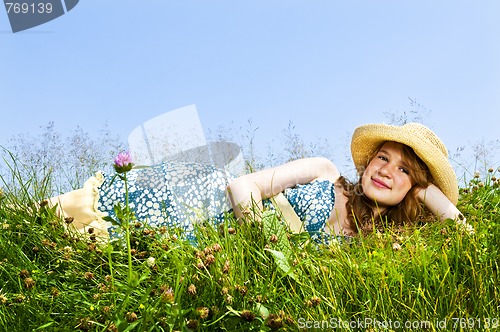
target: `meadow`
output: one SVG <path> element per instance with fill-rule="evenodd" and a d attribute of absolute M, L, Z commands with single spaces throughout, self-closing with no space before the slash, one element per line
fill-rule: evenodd
<path fill-rule="evenodd" d="M 71 231 L 71 220 L 56 217 L 54 209 L 36 204 L 46 191 L 47 182 L 24 180 L 15 192 L 4 188 L 0 196 L 0 331 L 236 331 L 395 330 L 433 331 L 446 330 L 496 330 L 500 326 L 499 273 L 498 269 L 500 234 L 499 226 L 500 182 L 497 169 L 490 169 L 483 178 L 478 175 L 462 188 L 458 206 L 475 230 L 470 233 L 453 221 L 422 221 L 402 229 L 386 229 L 352 241 L 321 244 L 310 240 L 308 234 L 291 234 L 283 225 L 277 212 L 265 211 L 260 222 L 241 224 L 229 213 L 220 227 L 200 224 L 197 228 L 198 241 L 194 244 L 184 240 L 180 230 L 163 228 L 152 229 L 138 219 L 122 225 L 124 236 L 107 243 L 99 243 L 91 231 L 84 236 Z"/>

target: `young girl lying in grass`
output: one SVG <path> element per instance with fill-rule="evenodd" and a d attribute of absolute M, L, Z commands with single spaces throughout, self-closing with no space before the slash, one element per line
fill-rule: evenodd
<path fill-rule="evenodd" d="M 288 191 L 287 197 L 303 221 L 305 229 L 310 232 L 317 231 L 331 234 L 352 236 L 358 233 L 372 231 L 374 225 L 384 224 L 386 219 L 389 224 L 399 225 L 416 220 L 421 211 L 422 204 L 440 219 L 454 219 L 463 218 L 455 206 L 458 199 L 458 186 L 455 174 L 447 159 L 447 149 L 435 134 L 423 125 L 411 123 L 400 127 L 396 126 L 372 124 L 362 126 L 356 129 L 352 137 L 351 150 L 354 163 L 360 175 L 358 183 L 353 184 L 348 182 L 339 172 L 332 162 L 323 158 L 311 158 L 294 161 L 281 166 L 242 176 L 230 183 L 229 190 L 236 216 L 242 217 L 251 212 L 251 202 L 259 202 L 263 199 L 271 197 L 284 190 Z"/>
<path fill-rule="evenodd" d="M 371 124 L 360 126 L 354 132 L 351 144 L 352 157 L 360 176 L 357 183 L 351 183 L 342 176 L 332 162 L 324 158 L 306 158 L 290 162 L 280 166 L 262 170 L 233 179 L 225 172 L 208 165 L 180 163 L 165 163 L 147 168 L 133 169 L 127 173 L 129 204 L 137 220 L 155 226 L 181 227 L 188 238 L 193 238 L 193 224 L 201 220 L 212 220 L 215 224 L 223 222 L 222 214 L 232 208 L 236 217 L 243 220 L 258 217 L 256 211 L 264 209 L 266 205 L 273 205 L 273 197 L 281 193 L 286 197 L 285 208 L 289 204 L 292 216 L 297 216 L 301 223 L 300 228 L 315 236 L 353 236 L 371 231 L 386 224 L 401 225 L 415 221 L 422 211 L 422 205 L 441 219 L 451 218 L 463 223 L 463 217 L 455 205 L 458 199 L 458 186 L 455 174 L 448 160 L 447 149 L 437 136 L 425 126 L 413 122 L 401 126 Z M 97 235 L 105 239 L 117 231 L 102 219 L 105 214 L 116 218 L 113 206 L 118 202 L 125 204 L 124 181 L 99 173 L 86 182 L 84 188 L 49 199 L 50 204 L 56 205 L 59 215 L 73 219 L 72 225 L 83 233 L 91 226 Z"/>

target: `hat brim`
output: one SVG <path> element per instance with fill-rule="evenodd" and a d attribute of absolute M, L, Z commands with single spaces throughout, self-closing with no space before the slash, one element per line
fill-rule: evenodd
<path fill-rule="evenodd" d="M 382 124 L 369 124 L 358 127 L 353 134 L 351 145 L 352 158 L 357 169 L 361 170 L 369 164 L 369 159 L 380 145 L 386 141 L 395 141 L 406 145 L 412 148 L 416 154 L 427 166 L 434 180 L 434 184 L 444 193 L 453 204 L 456 204 L 458 200 L 458 184 L 454 170 L 448 160 L 446 148 L 438 138 L 427 128 L 421 125 L 415 124 L 409 124 L 402 126 L 397 126 Z M 424 133 L 421 128 L 425 128 Z M 432 135 L 424 135 L 429 133 Z"/>

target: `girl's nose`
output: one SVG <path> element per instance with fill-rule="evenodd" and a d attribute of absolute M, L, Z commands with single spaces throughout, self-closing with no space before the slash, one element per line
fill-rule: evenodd
<path fill-rule="evenodd" d="M 382 176 L 387 177 L 391 177 L 391 173 L 388 167 L 388 164 L 385 165 L 379 168 L 377 172 Z"/>

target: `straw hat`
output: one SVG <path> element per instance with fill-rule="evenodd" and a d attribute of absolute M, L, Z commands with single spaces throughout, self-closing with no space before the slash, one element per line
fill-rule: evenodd
<path fill-rule="evenodd" d="M 354 131 L 351 143 L 351 151 L 354 163 L 358 170 L 362 170 L 368 163 L 370 158 L 380 144 L 386 141 L 395 141 L 406 145 L 412 148 L 416 154 L 428 167 L 435 183 L 454 205 L 458 200 L 458 184 L 455 173 L 448 160 L 448 155 L 446 147 L 442 142 L 429 128 L 417 123 L 408 123 L 400 126 L 381 124 L 369 124 L 360 126 Z"/>

